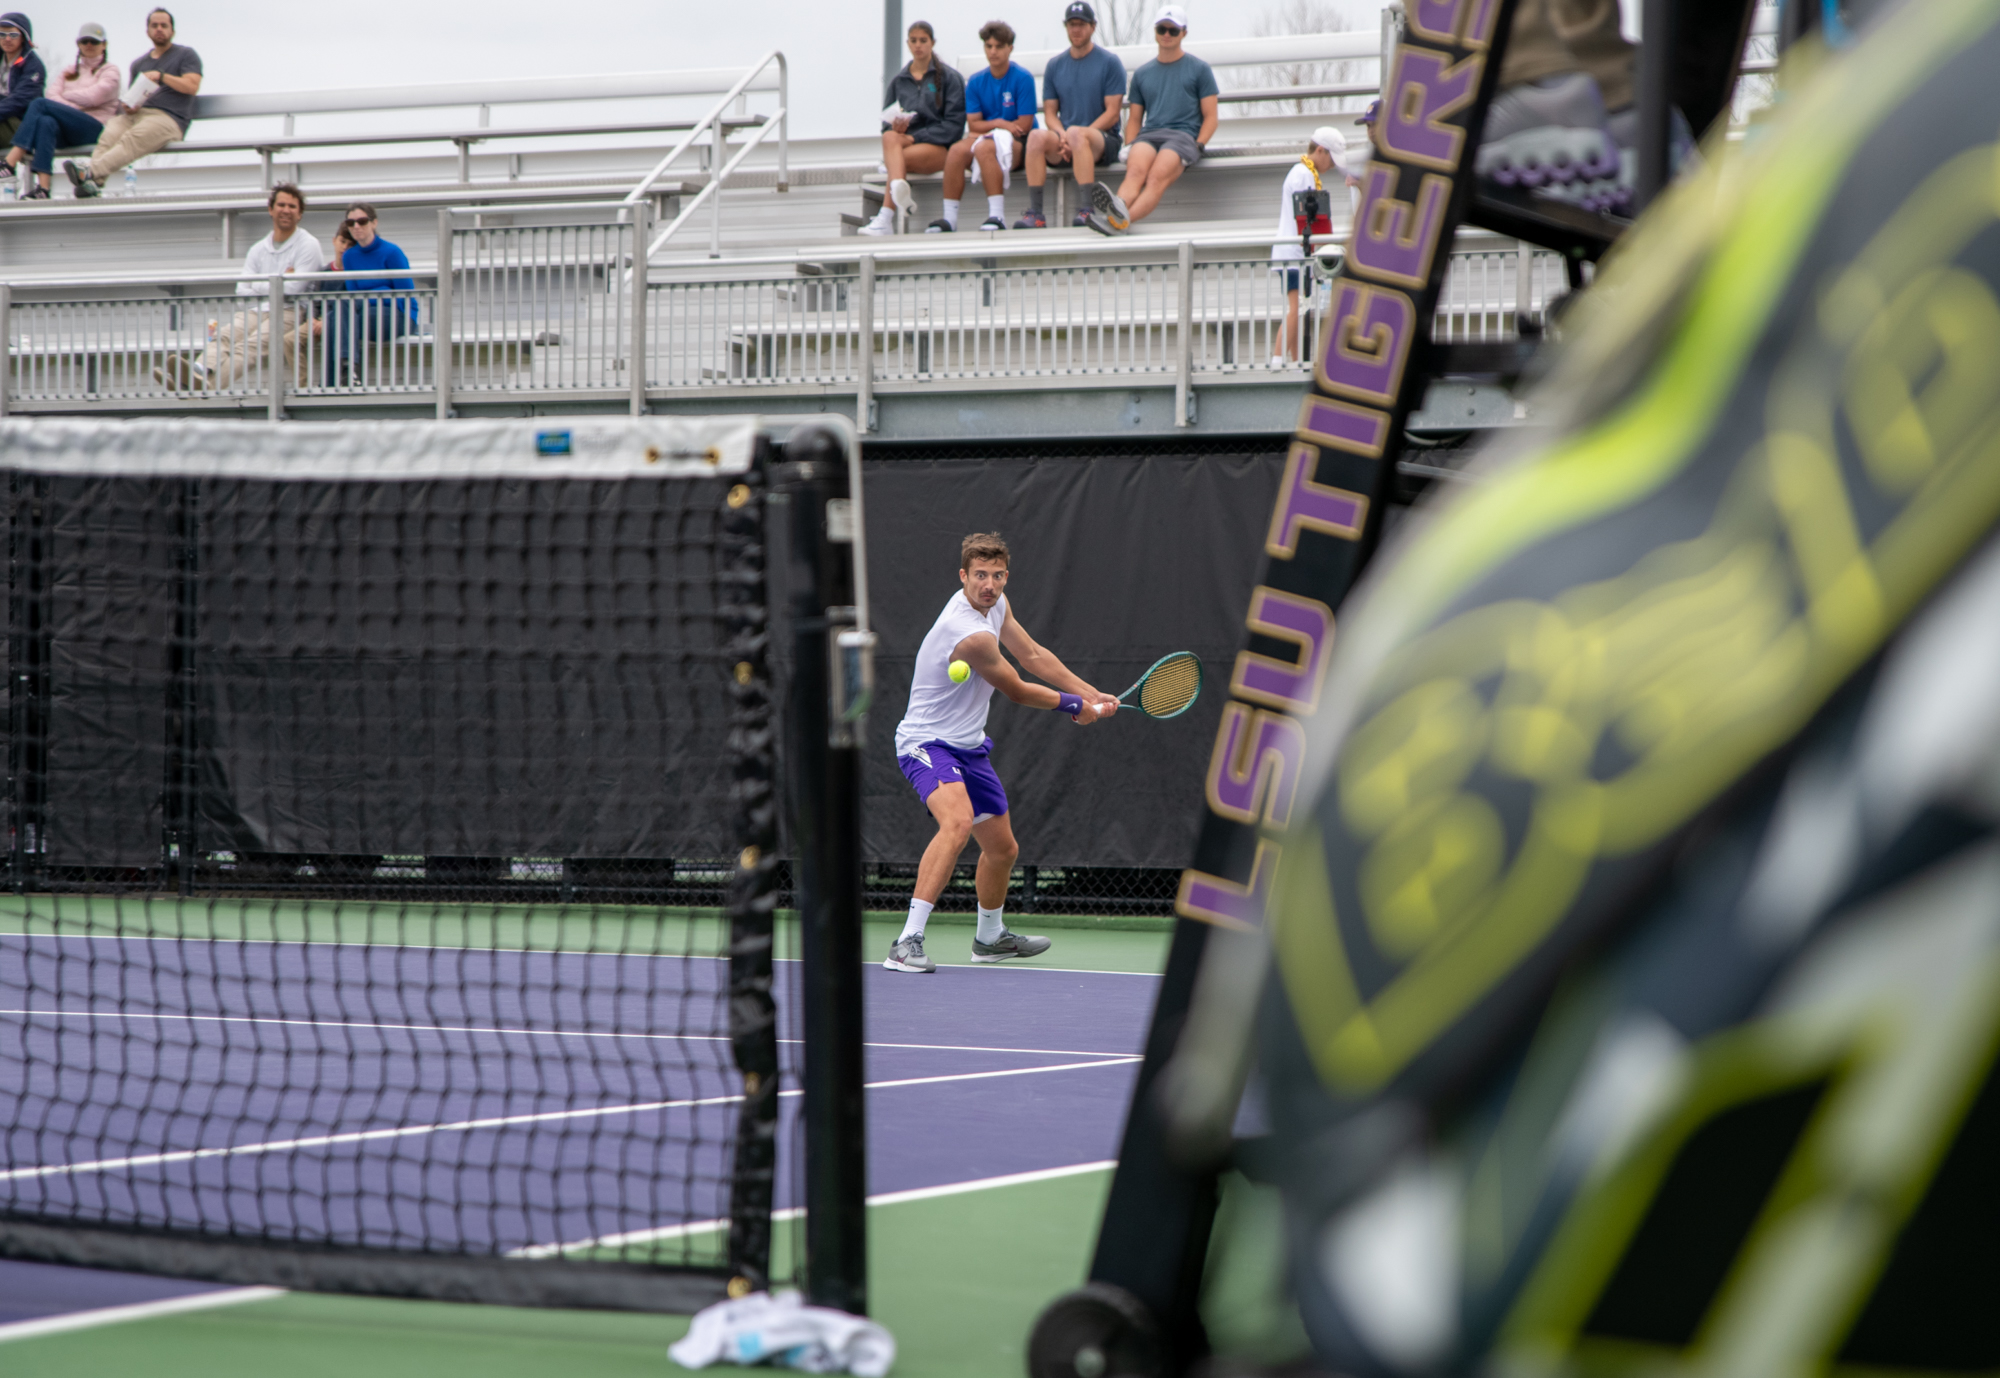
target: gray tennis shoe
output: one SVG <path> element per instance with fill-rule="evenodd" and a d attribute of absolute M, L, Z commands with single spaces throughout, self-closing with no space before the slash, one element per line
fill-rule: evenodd
<path fill-rule="evenodd" d="M 976 963 L 995 963 L 1009 959 L 1035 957 L 1047 951 L 1051 945 L 1051 940 L 1043 936 L 1019 935 L 1004 929 L 993 944 L 982 943 L 975 938 L 972 945 L 972 960 Z"/>
<path fill-rule="evenodd" d="M 920 934 L 900 939 L 893 944 L 889 957 L 883 963 L 884 969 L 922 974 L 933 973 L 936 968 L 935 962 L 927 957 L 924 950 L 923 936 Z"/>
<path fill-rule="evenodd" d="M 1093 182 L 1091 186 L 1092 206 L 1116 232 L 1125 233 L 1130 227 L 1130 214 L 1125 202 L 1102 182 Z"/>

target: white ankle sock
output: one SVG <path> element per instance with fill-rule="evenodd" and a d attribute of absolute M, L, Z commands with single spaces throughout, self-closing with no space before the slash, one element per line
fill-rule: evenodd
<path fill-rule="evenodd" d="M 933 903 L 913 898 L 910 904 L 904 929 L 898 940 L 923 936 L 928 918 L 933 908 Z"/>
<path fill-rule="evenodd" d="M 942 218 L 955 229 L 958 223 L 961 200 L 947 198 L 942 201 Z"/>
<path fill-rule="evenodd" d="M 989 944 L 997 940 L 1005 930 L 1003 919 L 1004 906 L 990 909 L 980 905 L 977 914 L 976 941 Z"/>
<path fill-rule="evenodd" d="M 988 195 L 987 200 L 990 218 L 1005 219 L 1005 196 L 1001 195 Z"/>

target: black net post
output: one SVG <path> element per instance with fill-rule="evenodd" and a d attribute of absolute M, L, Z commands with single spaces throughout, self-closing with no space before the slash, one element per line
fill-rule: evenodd
<path fill-rule="evenodd" d="M 806 1156 L 805 1293 L 813 1303 L 866 1314 L 865 1121 L 863 1069 L 859 731 L 834 702 L 841 682 L 834 662 L 855 622 L 855 555 L 846 451 L 836 433 L 815 427 L 796 434 L 786 445 L 786 462 L 775 471 L 778 496 L 789 509 L 790 595 L 794 658 L 791 711 L 790 770 L 804 980 L 802 1022 Z"/>
<path fill-rule="evenodd" d="M 770 1226 L 776 1155 L 779 1084 L 777 1011 L 773 993 L 773 944 L 779 868 L 775 729 L 769 661 L 770 625 L 766 574 L 767 540 L 764 462 L 769 445 L 760 438 L 754 467 L 727 490 L 721 522 L 720 600 L 732 686 L 730 725 L 732 831 L 738 850 L 729 885 L 729 1026 L 735 1064 L 742 1076 L 743 1099 L 735 1146 L 728 1255 L 732 1295 L 768 1286 L 771 1243 Z"/>

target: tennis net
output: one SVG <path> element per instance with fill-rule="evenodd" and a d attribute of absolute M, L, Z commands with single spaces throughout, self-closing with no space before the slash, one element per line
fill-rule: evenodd
<path fill-rule="evenodd" d="M 383 423 L 358 426 L 45 422 L 0 424 L 7 553 L 8 890 L 0 923 L 0 1254 L 310 1288 L 530 1304 L 686 1310 L 767 1281 L 780 1091 L 771 935 L 778 843 L 764 551 L 766 441 L 751 422 Z"/>

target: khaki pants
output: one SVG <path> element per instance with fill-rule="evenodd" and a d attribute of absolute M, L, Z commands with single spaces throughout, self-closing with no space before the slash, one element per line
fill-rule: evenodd
<path fill-rule="evenodd" d="M 115 115 L 106 123 L 89 164 L 89 177 L 102 185 L 110 174 L 180 138 L 182 129 L 172 116 L 161 110 L 142 107 L 137 111 Z"/>
<path fill-rule="evenodd" d="M 206 387 L 225 389 L 234 377 L 243 372 L 264 373 L 268 368 L 271 314 L 267 311 L 241 311 L 219 326 L 215 338 L 204 353 L 204 366 L 207 371 Z M 297 353 L 300 319 L 295 311 L 284 312 L 285 327 L 281 346 L 285 363 L 295 382 L 298 378 Z"/>
<path fill-rule="evenodd" d="M 1519 0 L 1499 80 L 1502 88 L 1577 70 L 1589 73 L 1598 83 L 1607 111 L 1617 111 L 1634 101 L 1633 55 L 1636 49 L 1621 36 L 1618 0 Z"/>

